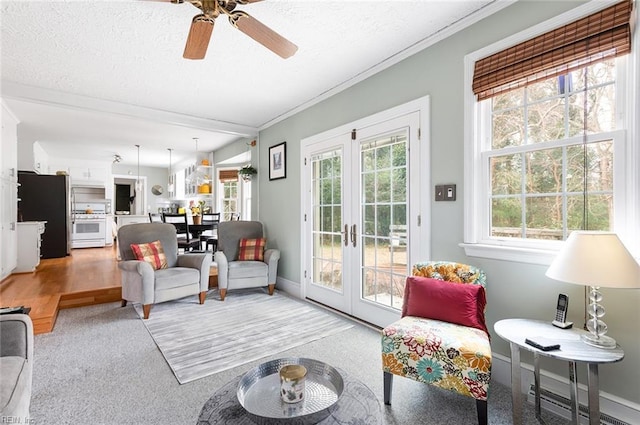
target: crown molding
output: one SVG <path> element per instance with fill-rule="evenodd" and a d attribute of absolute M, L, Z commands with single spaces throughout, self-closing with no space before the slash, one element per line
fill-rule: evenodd
<path fill-rule="evenodd" d="M 258 132 L 257 128 L 239 124 L 181 114 L 173 112 L 149 108 L 69 93 L 2 80 L 1 93 L 4 98 L 75 110 L 88 110 L 128 118 L 142 119 L 150 121 L 227 134 L 242 137 L 254 137 Z"/>

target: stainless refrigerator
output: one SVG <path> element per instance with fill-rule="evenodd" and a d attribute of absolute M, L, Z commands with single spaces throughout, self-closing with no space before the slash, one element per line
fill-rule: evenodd
<path fill-rule="evenodd" d="M 25 171 L 18 171 L 18 221 L 46 221 L 45 231 L 42 235 L 41 254 L 42 259 L 64 257 L 70 254 L 71 246 L 71 210 L 69 184 L 69 177 L 62 175 L 43 175 Z"/>

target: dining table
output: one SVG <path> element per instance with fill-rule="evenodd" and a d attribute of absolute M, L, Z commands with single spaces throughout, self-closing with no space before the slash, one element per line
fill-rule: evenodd
<path fill-rule="evenodd" d="M 212 230 L 216 228 L 218 223 L 206 223 L 202 224 L 189 224 L 188 227 L 189 232 L 194 239 L 199 239 L 203 232 L 207 231 L 208 230 Z"/>

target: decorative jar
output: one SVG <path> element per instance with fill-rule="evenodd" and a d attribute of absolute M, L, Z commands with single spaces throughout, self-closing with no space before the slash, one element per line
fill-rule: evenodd
<path fill-rule="evenodd" d="M 307 373 L 307 369 L 301 365 L 295 364 L 293 365 L 288 365 L 281 368 L 279 373 L 280 377 L 281 390 L 280 394 L 282 399 L 285 403 L 296 403 L 302 401 L 304 397 L 305 387 L 305 381 Z"/>

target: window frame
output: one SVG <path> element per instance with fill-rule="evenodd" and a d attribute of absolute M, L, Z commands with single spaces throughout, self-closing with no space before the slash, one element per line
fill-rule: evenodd
<path fill-rule="evenodd" d="M 548 241 L 490 237 L 489 202 L 490 186 L 487 157 L 483 150 L 484 144 L 491 133 L 490 101 L 477 101 L 472 86 L 475 62 L 497 52 L 608 7 L 611 4 L 593 1 L 467 55 L 464 59 L 464 116 L 465 120 L 464 143 L 465 158 L 464 177 L 465 188 L 464 197 L 465 204 L 464 215 L 464 242 L 460 244 L 469 256 L 520 262 L 532 264 L 549 265 L 562 245 L 562 241 Z M 636 118 L 640 108 L 640 97 L 626 94 L 637 93 L 640 86 L 640 72 L 639 55 L 640 31 L 634 31 L 631 53 L 616 60 L 616 95 L 617 121 L 622 129 L 610 133 L 615 133 L 614 146 L 614 229 L 634 256 L 640 257 L 640 157 L 640 145 L 632 143 L 640 134 L 640 121 Z M 640 19 L 640 13 L 636 7 L 633 12 Z"/>
<path fill-rule="evenodd" d="M 237 191 L 235 200 L 236 202 L 236 209 L 235 214 L 240 214 L 241 219 L 246 220 L 251 220 L 251 196 L 252 190 L 251 185 L 251 181 L 244 181 L 238 174 L 237 187 Z M 241 166 L 239 165 L 234 167 L 220 167 L 216 175 L 218 191 L 217 202 L 221 215 L 221 221 L 226 221 L 225 214 L 223 210 L 223 201 L 226 199 L 235 199 L 233 198 L 224 198 L 224 182 L 220 181 L 219 176 L 219 171 L 230 170 L 238 170 Z"/>

